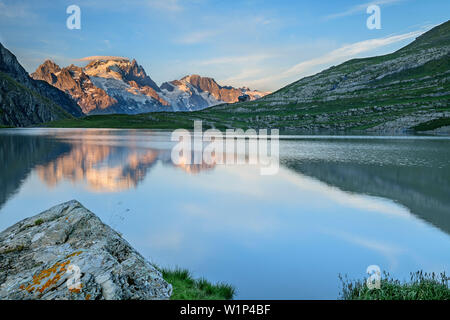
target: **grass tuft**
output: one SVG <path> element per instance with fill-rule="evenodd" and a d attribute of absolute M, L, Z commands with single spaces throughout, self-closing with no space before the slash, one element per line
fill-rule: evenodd
<path fill-rule="evenodd" d="M 366 279 L 362 280 L 350 280 L 346 277 L 339 275 L 342 285 L 341 298 L 345 300 L 450 300 L 450 293 L 449 282 L 450 278 L 444 273 L 437 274 L 433 273 L 425 273 L 421 271 L 410 274 L 410 279 L 407 283 L 391 278 L 389 273 L 384 272 L 381 278 L 380 289 L 374 289 L 370 290 L 366 285 Z"/>
<path fill-rule="evenodd" d="M 235 294 L 235 289 L 230 285 L 222 283 L 213 284 L 203 278 L 199 279 L 194 279 L 188 270 L 179 268 L 172 269 L 162 269 L 161 271 L 164 279 L 173 286 L 173 293 L 171 297 L 172 300 L 231 300 Z"/>

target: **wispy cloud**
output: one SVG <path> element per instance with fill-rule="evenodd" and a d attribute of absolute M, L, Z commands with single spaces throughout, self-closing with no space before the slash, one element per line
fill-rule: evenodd
<path fill-rule="evenodd" d="M 219 30 L 207 30 L 203 31 L 197 31 L 182 35 L 182 36 L 178 38 L 175 42 L 183 44 L 193 44 L 202 43 L 208 40 L 209 39 L 213 39 L 218 35 L 219 35 L 221 31 Z"/>
<path fill-rule="evenodd" d="M 340 61 L 352 58 L 362 53 L 369 52 L 388 45 L 401 41 L 417 37 L 422 34 L 425 30 L 419 30 L 403 34 L 386 37 L 366 40 L 343 46 L 324 55 L 307 61 L 302 62 L 292 67 L 281 74 L 281 76 L 286 77 L 295 74 L 302 74 L 316 66 L 335 63 Z"/>
<path fill-rule="evenodd" d="M 351 7 L 344 11 L 328 15 L 324 17 L 325 20 L 329 20 L 339 18 L 356 14 L 362 12 L 366 10 L 368 6 L 373 5 L 388 5 L 393 4 L 404 1 L 406 0 L 375 0 L 377 1 L 373 1 Z"/>
<path fill-rule="evenodd" d="M 399 262 L 399 256 L 403 254 L 409 254 L 408 250 L 405 249 L 395 244 L 385 242 L 364 237 L 364 236 L 355 235 L 344 231 L 330 230 L 323 229 L 322 232 L 325 234 L 331 235 L 348 242 L 354 245 L 373 251 L 377 252 L 381 255 L 384 256 L 387 261 L 389 261 L 389 269 L 394 269 L 398 266 Z"/>
<path fill-rule="evenodd" d="M 35 13 L 26 5 L 22 3 L 13 2 L 7 1 L 0 1 L 0 17 L 8 19 L 24 18 L 28 18 L 35 17 Z"/>
<path fill-rule="evenodd" d="M 184 26 L 182 33 L 175 38 L 174 42 L 182 44 L 196 44 L 208 42 L 222 43 L 226 41 L 241 39 L 246 36 L 250 39 L 262 35 L 268 30 L 278 23 L 276 19 L 262 15 L 252 15 L 250 14 L 244 19 L 234 16 L 219 17 L 215 16 L 203 16 L 195 25 L 195 29 L 191 30 L 184 30 L 190 26 Z"/>
<path fill-rule="evenodd" d="M 166 11 L 175 12 L 181 11 L 184 9 L 183 8 L 179 0 L 147 0 L 148 4 L 153 8 L 154 8 Z"/>
<path fill-rule="evenodd" d="M 253 62 L 258 62 L 274 57 L 273 55 L 265 54 L 251 54 L 253 55 L 233 56 L 229 56 L 214 58 L 212 59 L 199 61 L 194 64 L 201 65 L 208 65 L 231 64 L 239 64 Z"/>
<path fill-rule="evenodd" d="M 218 79 L 219 83 L 230 84 L 238 86 L 242 86 L 244 82 L 246 84 L 248 79 L 254 79 L 260 77 L 266 73 L 266 71 L 264 68 L 254 67 L 247 67 L 243 69 L 242 70 L 242 71 L 227 78 L 223 79 Z M 256 88 L 259 89 L 261 88 Z"/>

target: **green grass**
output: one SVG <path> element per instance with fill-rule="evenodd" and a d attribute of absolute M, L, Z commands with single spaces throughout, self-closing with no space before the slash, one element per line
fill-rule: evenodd
<path fill-rule="evenodd" d="M 412 129 L 415 131 L 425 131 L 432 130 L 445 126 L 450 126 L 450 118 L 438 118 L 440 119 L 436 119 L 426 122 L 422 123 L 413 127 Z"/>
<path fill-rule="evenodd" d="M 189 271 L 184 269 L 177 268 L 173 270 L 169 269 L 162 269 L 161 271 L 164 279 L 173 286 L 173 292 L 171 298 L 173 300 L 228 300 L 232 299 L 235 293 L 235 289 L 231 285 L 220 283 L 212 284 L 205 279 L 194 279 Z"/>
<path fill-rule="evenodd" d="M 366 284 L 366 280 L 355 280 L 351 281 L 346 278 L 339 276 L 342 283 L 341 298 L 345 300 L 450 300 L 450 293 L 449 282 L 450 278 L 443 273 L 439 274 L 431 273 L 426 273 L 419 271 L 410 275 L 410 281 L 404 282 L 392 278 L 385 272 L 381 278 L 380 289 L 369 289 Z"/>

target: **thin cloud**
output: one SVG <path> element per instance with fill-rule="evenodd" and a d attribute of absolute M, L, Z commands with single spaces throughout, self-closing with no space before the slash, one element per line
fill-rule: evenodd
<path fill-rule="evenodd" d="M 243 84 L 238 84 L 243 82 L 247 83 L 246 80 L 252 78 L 259 76 L 265 72 L 265 70 L 261 68 L 255 67 L 257 68 L 246 68 L 244 69 L 239 73 L 230 77 L 223 79 L 221 79 L 217 80 L 221 83 L 226 83 L 237 86 L 241 86 Z"/>
<path fill-rule="evenodd" d="M 198 24 L 206 24 L 206 27 L 185 32 L 174 39 L 174 43 L 187 44 L 196 44 L 210 42 L 222 43 L 226 39 L 234 39 L 236 38 L 235 34 L 239 34 L 242 38 L 244 34 L 250 38 L 254 38 L 259 34 L 264 34 L 265 30 L 271 25 L 277 23 L 275 19 L 266 17 L 262 15 L 255 16 L 249 16 L 244 19 L 234 17 L 230 18 L 219 18 L 215 16 L 206 16 L 202 18 L 202 23 Z"/>
<path fill-rule="evenodd" d="M 391 269 L 397 267 L 399 262 L 398 258 L 400 255 L 409 253 L 407 250 L 397 245 L 372 239 L 367 238 L 346 232 L 330 230 L 323 229 L 323 233 L 336 237 L 357 246 L 365 248 L 369 250 L 377 252 L 388 260 L 390 265 L 389 268 Z"/>
<path fill-rule="evenodd" d="M 209 39 L 216 37 L 220 32 L 220 30 L 213 30 L 209 31 L 198 31 L 187 34 L 184 35 L 176 40 L 177 43 L 186 44 L 195 44 L 204 42 L 208 40 Z"/>
<path fill-rule="evenodd" d="M 301 74 L 306 72 L 313 67 L 326 64 L 330 64 L 354 57 L 362 53 L 370 51 L 401 41 L 417 37 L 425 31 L 424 30 L 414 31 L 408 33 L 382 38 L 371 39 L 347 45 L 332 51 L 326 55 L 303 62 L 299 63 L 281 74 L 285 77 L 295 74 Z"/>
<path fill-rule="evenodd" d="M 33 18 L 36 16 L 34 12 L 30 10 L 31 9 L 27 6 L 23 4 L 14 3 L 8 2 L 6 5 L 5 1 L 0 1 L 0 17 L 8 19 L 25 18 Z"/>
<path fill-rule="evenodd" d="M 258 54 L 256 55 L 234 56 L 230 56 L 215 58 L 212 59 L 199 61 L 195 64 L 204 66 L 209 65 L 232 64 L 239 64 L 253 62 L 257 62 L 265 60 L 273 57 L 273 55 L 263 54 Z"/>
<path fill-rule="evenodd" d="M 373 5 L 388 5 L 393 4 L 404 1 L 406 0 L 377 0 L 354 6 L 350 8 L 345 11 L 328 15 L 323 18 L 326 20 L 330 20 L 347 16 L 353 15 L 358 13 L 363 12 L 367 9 L 368 6 Z"/>
<path fill-rule="evenodd" d="M 175 12 L 182 11 L 183 9 L 182 5 L 181 5 L 180 1 L 176 0 L 148 0 L 148 4 L 153 8 L 154 8 L 166 11 Z"/>

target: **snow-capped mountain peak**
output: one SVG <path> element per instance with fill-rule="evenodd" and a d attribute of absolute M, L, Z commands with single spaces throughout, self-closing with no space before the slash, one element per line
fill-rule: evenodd
<path fill-rule="evenodd" d="M 211 106 L 223 103 L 233 103 L 238 102 L 238 98 L 246 93 L 252 101 L 270 93 L 268 92 L 253 91 L 246 87 L 240 88 L 236 88 L 229 86 L 221 86 L 213 78 L 205 77 L 194 74 L 192 75 L 187 75 L 179 80 L 175 80 L 170 82 L 166 82 L 161 85 L 162 95 L 171 103 L 175 110 L 199 110 Z"/>
<path fill-rule="evenodd" d="M 45 61 L 32 75 L 35 79 L 43 80 L 69 94 L 78 102 L 84 113 L 122 113 L 133 114 L 156 111 L 190 111 L 203 109 L 221 103 L 233 103 L 238 101 L 239 96 L 246 94 L 253 100 L 267 94 L 251 90 L 247 88 L 234 88 L 230 86 L 221 86 L 213 78 L 205 77 L 196 74 L 188 75 L 178 80 L 163 83 L 160 87 L 149 77 L 144 69 L 135 59 L 131 60 L 123 57 L 108 57 L 96 56 L 83 59 L 91 61 L 84 67 L 70 66 L 61 68 L 50 60 Z"/>

